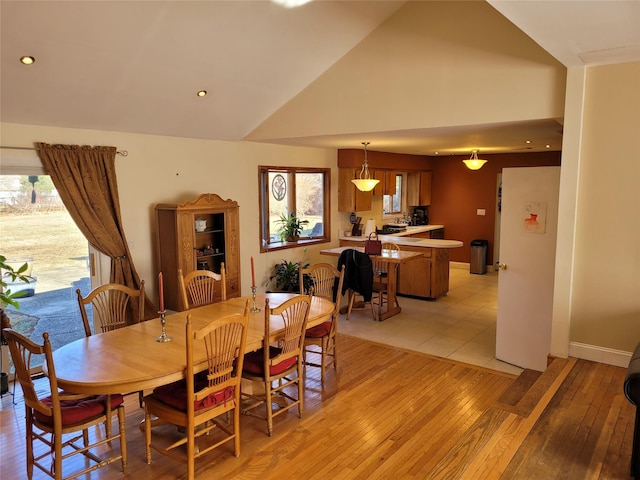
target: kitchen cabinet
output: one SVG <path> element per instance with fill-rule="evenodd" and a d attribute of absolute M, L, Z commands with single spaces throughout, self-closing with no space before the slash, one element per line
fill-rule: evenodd
<path fill-rule="evenodd" d="M 226 275 L 226 290 L 227 298 L 240 297 L 239 220 L 239 207 L 236 201 L 225 200 L 214 194 L 203 194 L 193 200 L 177 204 L 158 204 L 155 208 L 157 220 L 157 262 L 159 271 L 163 272 L 165 303 L 167 309 L 181 311 L 185 309 L 179 294 L 178 269 L 185 275 L 197 269 L 205 269 L 219 273 L 223 261 L 225 265 Z"/>
<path fill-rule="evenodd" d="M 398 266 L 397 289 L 398 294 L 422 298 L 435 299 L 445 296 L 449 289 L 449 269 L 450 257 L 449 248 L 437 248 L 407 245 L 403 244 L 399 247 L 403 251 L 409 251 L 418 252 L 422 254 L 419 258 L 413 259 Z M 340 239 L 340 247 L 363 247 L 363 240 L 346 240 Z"/>
<path fill-rule="evenodd" d="M 380 181 L 374 188 L 373 193 L 374 196 L 393 195 L 397 194 L 396 193 L 396 172 L 387 170 L 376 170 L 374 173 L 374 177 Z"/>
<path fill-rule="evenodd" d="M 432 172 L 428 171 L 423 172 L 409 172 L 407 175 L 407 204 L 411 206 L 425 206 L 431 204 L 431 194 Z"/>
<path fill-rule="evenodd" d="M 372 192 L 363 192 L 357 189 L 351 180 L 359 177 L 360 169 L 348 168 L 339 168 L 338 201 L 338 211 L 343 212 L 347 212 L 370 211 L 372 202 Z"/>
<path fill-rule="evenodd" d="M 445 248 L 414 247 L 402 245 L 401 250 L 421 252 L 422 257 L 400 265 L 398 272 L 398 284 L 397 288 L 398 294 L 434 299 L 436 299 L 446 295 L 449 289 L 449 249 Z"/>

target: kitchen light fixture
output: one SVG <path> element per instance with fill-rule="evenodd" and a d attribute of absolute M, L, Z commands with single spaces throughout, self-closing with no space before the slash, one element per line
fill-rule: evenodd
<path fill-rule="evenodd" d="M 469 170 L 479 170 L 487 161 L 488 160 L 479 159 L 477 155 L 478 151 L 479 150 L 473 150 L 470 159 L 464 160 L 463 161 Z"/>
<path fill-rule="evenodd" d="M 371 191 L 380 181 L 376 179 L 371 177 L 368 167 L 367 158 L 367 147 L 371 142 L 361 142 L 364 146 L 364 162 L 358 179 L 353 179 L 351 180 L 355 185 L 358 190 L 366 192 Z"/>

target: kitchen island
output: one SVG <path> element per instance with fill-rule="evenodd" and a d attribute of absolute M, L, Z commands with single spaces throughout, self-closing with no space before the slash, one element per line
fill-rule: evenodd
<path fill-rule="evenodd" d="M 424 226 L 408 226 L 405 231 L 389 235 L 379 235 L 378 238 L 383 242 L 394 242 L 403 250 L 421 253 L 421 258 L 399 265 L 397 290 L 397 294 L 432 299 L 436 299 L 446 295 L 449 289 L 449 249 L 463 247 L 462 241 L 454 240 L 428 238 L 432 232 L 444 229 L 443 225 L 428 225 Z M 339 236 L 340 246 L 363 246 L 367 238 L 363 236 L 359 237 Z"/>

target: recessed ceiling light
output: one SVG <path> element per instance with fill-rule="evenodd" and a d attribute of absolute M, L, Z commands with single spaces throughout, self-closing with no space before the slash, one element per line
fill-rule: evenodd
<path fill-rule="evenodd" d="M 550 144 L 549 146 L 547 143 L 546 148 L 550 148 Z"/>
<path fill-rule="evenodd" d="M 524 143 L 530 144 L 531 142 L 531 140 L 526 140 L 526 142 Z"/>
<path fill-rule="evenodd" d="M 436 156 L 437 155 L 440 153 L 437 151 L 434 152 Z"/>
<path fill-rule="evenodd" d="M 207 91 L 205 90 L 201 90 L 197 92 L 197 96 L 200 97 L 205 97 L 207 95 Z"/>
<path fill-rule="evenodd" d="M 20 62 L 26 65 L 30 65 L 34 63 L 35 62 L 35 58 L 31 56 L 23 56 L 21 57 L 20 58 Z"/>

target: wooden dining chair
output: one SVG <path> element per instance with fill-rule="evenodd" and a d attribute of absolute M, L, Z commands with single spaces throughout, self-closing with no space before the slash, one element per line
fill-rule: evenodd
<path fill-rule="evenodd" d="M 384 305 L 387 301 L 386 297 L 388 297 L 388 270 L 389 266 L 388 263 L 378 257 L 372 257 L 374 276 L 372 305 L 377 306 L 379 316 Z M 384 242 L 381 249 L 386 250 L 399 252 L 400 248 L 396 243 L 390 242 Z M 396 306 L 399 306 L 397 295 L 395 301 Z"/>
<path fill-rule="evenodd" d="M 187 464 L 187 479 L 195 479 L 195 460 L 221 445 L 233 440 L 235 457 L 240 455 L 240 401 L 242 373 L 250 307 L 247 300 L 243 314 L 234 314 L 213 321 L 201 328 L 194 331 L 190 314 L 186 315 L 186 360 L 185 379 L 154 389 L 152 394 L 144 397 L 145 416 L 146 461 L 151 464 L 151 449 Z M 184 428 L 186 435 L 168 446 L 152 441 L 152 415 L 163 421 Z M 198 371 L 194 358 L 194 350 L 207 351 L 207 368 L 203 371 Z M 202 442 L 196 446 L 196 441 L 204 435 L 208 438 L 207 446 Z M 233 412 L 231 425 L 221 415 Z M 180 447 L 186 444 L 186 454 L 180 453 Z"/>
<path fill-rule="evenodd" d="M 337 361 L 336 338 L 344 277 L 345 265 L 339 270 L 329 263 L 319 263 L 300 269 L 300 285 L 303 286 L 302 275 L 308 275 L 311 279 L 312 295 L 327 299 L 335 305 L 330 319 L 319 325 L 307 329 L 305 333 L 303 352 L 303 365 L 308 366 L 319 367 L 321 374 L 321 383 L 324 384 L 325 370 L 331 365 L 337 370 Z M 306 358 L 309 353 L 313 355 L 320 354 L 320 363 L 311 362 Z"/>
<path fill-rule="evenodd" d="M 94 333 L 102 333 L 124 327 L 133 323 L 138 323 L 144 319 L 145 296 L 144 291 L 144 280 L 141 280 L 139 289 L 135 289 L 119 284 L 111 283 L 100 286 L 92 290 L 85 298 L 79 289 L 76 290 L 78 302 L 84 326 L 86 337 L 91 336 L 92 331 L 88 316 L 87 308 L 91 307 L 92 310 Z M 135 305 L 131 300 L 135 299 Z"/>
<path fill-rule="evenodd" d="M 8 343 L 15 369 L 15 374 L 23 392 L 26 415 L 26 470 L 28 480 L 32 479 L 34 467 L 56 480 L 78 477 L 119 460 L 122 466 L 122 471 L 126 474 L 127 459 L 124 404 L 122 395 L 94 395 L 90 396 L 71 394 L 59 391 L 48 332 L 43 334 L 43 344 L 39 345 L 11 329 L 4 329 L 3 334 Z M 48 395 L 36 390 L 29 369 L 33 355 L 44 355 L 49 385 Z M 119 426 L 117 434 L 112 434 L 109 427 L 107 435 L 89 433 L 89 428 L 105 422 L 117 413 Z M 120 452 L 115 452 L 109 447 L 114 440 L 119 440 Z M 66 461 L 71 457 L 82 455 L 86 458 L 82 461 Z M 63 467 L 63 459 L 67 466 Z"/>
<path fill-rule="evenodd" d="M 269 304 L 269 298 L 265 300 L 265 313 L 263 347 L 256 351 L 248 353 L 245 358 L 242 377 L 247 380 L 259 383 L 264 387 L 264 392 L 242 393 L 242 397 L 248 404 L 242 409 L 244 413 L 267 421 L 267 432 L 270 437 L 273 431 L 273 418 L 297 406 L 298 416 L 302 416 L 304 404 L 303 397 L 304 380 L 303 371 L 303 342 L 309 313 L 311 298 L 307 295 L 298 295 L 273 308 Z M 276 321 L 284 325 L 284 333 L 275 339 L 270 339 L 271 321 Z M 255 410 L 264 404 L 267 410 L 264 415 Z M 279 407 L 274 412 L 273 401 L 282 400 L 278 403 Z M 292 390 L 297 385 L 297 398 Z"/>
<path fill-rule="evenodd" d="M 226 301 L 226 276 L 224 263 L 221 263 L 220 274 L 207 270 L 195 270 L 184 276 L 181 269 L 178 270 L 179 284 L 183 305 L 185 309 L 193 308 L 213 303 L 217 301 Z"/>
<path fill-rule="evenodd" d="M 92 336 L 92 331 L 87 310 L 90 306 L 92 311 L 94 331 L 98 334 L 125 327 L 132 323 L 138 323 L 144 320 L 144 307 L 145 303 L 144 280 L 142 280 L 138 290 L 119 284 L 105 284 L 94 289 L 84 298 L 79 288 L 76 292 L 86 337 Z M 139 406 L 142 407 L 143 392 L 139 390 L 138 395 Z M 136 300 L 134 305 L 131 299 Z"/>

